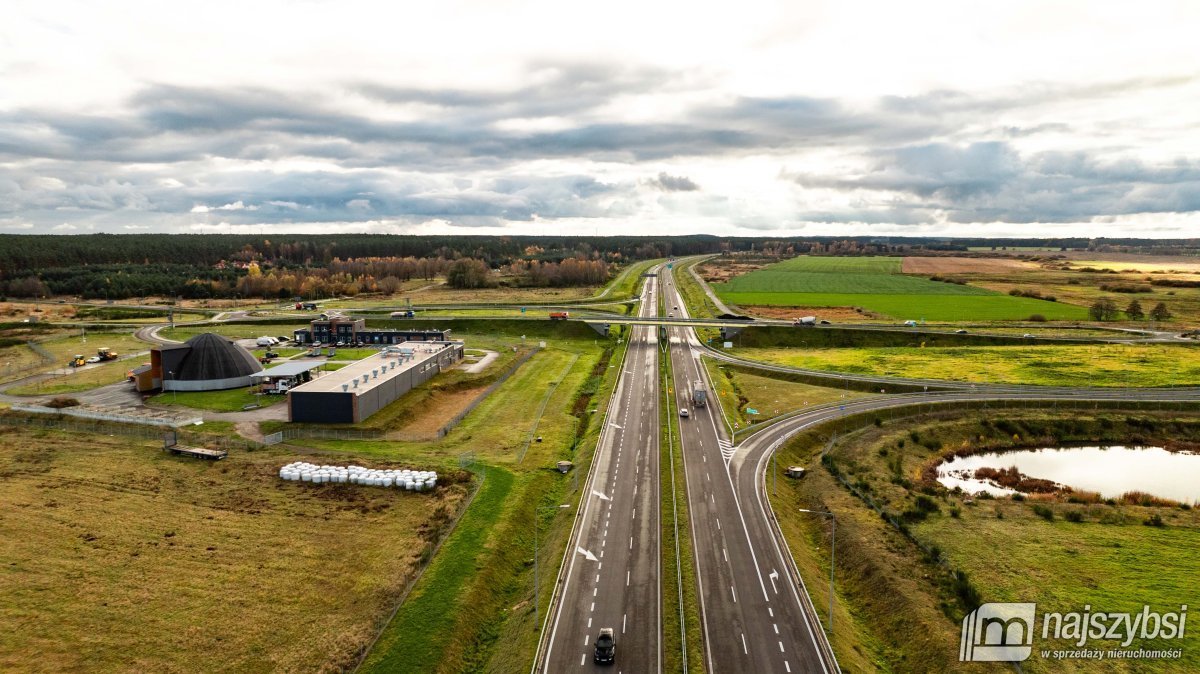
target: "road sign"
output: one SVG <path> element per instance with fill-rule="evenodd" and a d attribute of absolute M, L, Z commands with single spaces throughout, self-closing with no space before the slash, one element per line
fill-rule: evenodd
<path fill-rule="evenodd" d="M 526 307 L 522 307 L 521 306 L 520 311 L 522 314 L 526 312 Z"/>

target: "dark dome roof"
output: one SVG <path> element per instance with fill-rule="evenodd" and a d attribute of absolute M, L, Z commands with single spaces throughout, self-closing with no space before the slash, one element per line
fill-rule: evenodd
<path fill-rule="evenodd" d="M 186 345 L 189 349 L 179 366 L 178 371 L 173 378 L 180 380 L 215 380 L 245 377 L 263 370 L 262 366 L 250 352 L 224 337 L 210 332 L 187 339 Z"/>

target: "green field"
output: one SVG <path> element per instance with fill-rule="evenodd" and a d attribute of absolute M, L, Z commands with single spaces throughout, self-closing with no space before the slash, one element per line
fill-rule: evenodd
<path fill-rule="evenodd" d="M 813 293 L 759 293 L 721 293 L 720 297 L 727 302 L 741 306 L 858 307 L 900 320 L 967 321 L 1025 320 L 1036 313 L 1050 320 L 1086 320 L 1088 316 L 1086 307 L 1068 304 L 994 294 L 988 295 L 847 294 Z"/>
<path fill-rule="evenodd" d="M 1024 320 L 1037 313 L 1050 320 L 1080 320 L 1088 318 L 1086 307 L 1006 295 L 975 286 L 933 281 L 922 277 L 900 274 L 902 258 L 854 258 L 796 257 L 732 279 L 726 283 L 713 284 L 713 288 L 724 301 L 741 306 L 856 307 L 901 320 L 963 321 L 968 320 Z"/>
<path fill-rule="evenodd" d="M 287 401 L 287 395 L 254 394 L 254 386 L 236 389 L 212 391 L 202 391 L 164 392 L 153 397 L 152 402 L 159 405 L 174 405 L 220 412 L 232 412 L 241 411 L 245 406 L 256 405 L 264 407 Z"/>

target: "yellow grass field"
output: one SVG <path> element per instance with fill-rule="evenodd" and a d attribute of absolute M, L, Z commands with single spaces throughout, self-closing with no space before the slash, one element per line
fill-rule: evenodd
<path fill-rule="evenodd" d="M 170 456 L 148 443 L 117 437 L 0 428 L 0 625 L 0 671 L 103 671 L 186 672 L 339 671 L 352 664 L 357 650 L 369 641 L 398 598 L 434 532 L 448 520 L 465 494 L 465 484 L 442 485 L 435 493 L 419 494 L 350 485 L 315 486 L 280 481 L 276 469 L 297 458 L 281 449 L 231 453 L 230 458 L 215 463 Z"/>

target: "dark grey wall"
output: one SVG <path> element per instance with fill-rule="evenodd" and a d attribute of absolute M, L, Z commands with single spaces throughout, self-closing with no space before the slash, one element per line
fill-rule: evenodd
<path fill-rule="evenodd" d="M 324 423 L 351 423 L 355 422 L 353 404 L 353 394 L 338 392 L 289 392 L 289 403 L 290 421 L 295 422 Z"/>

